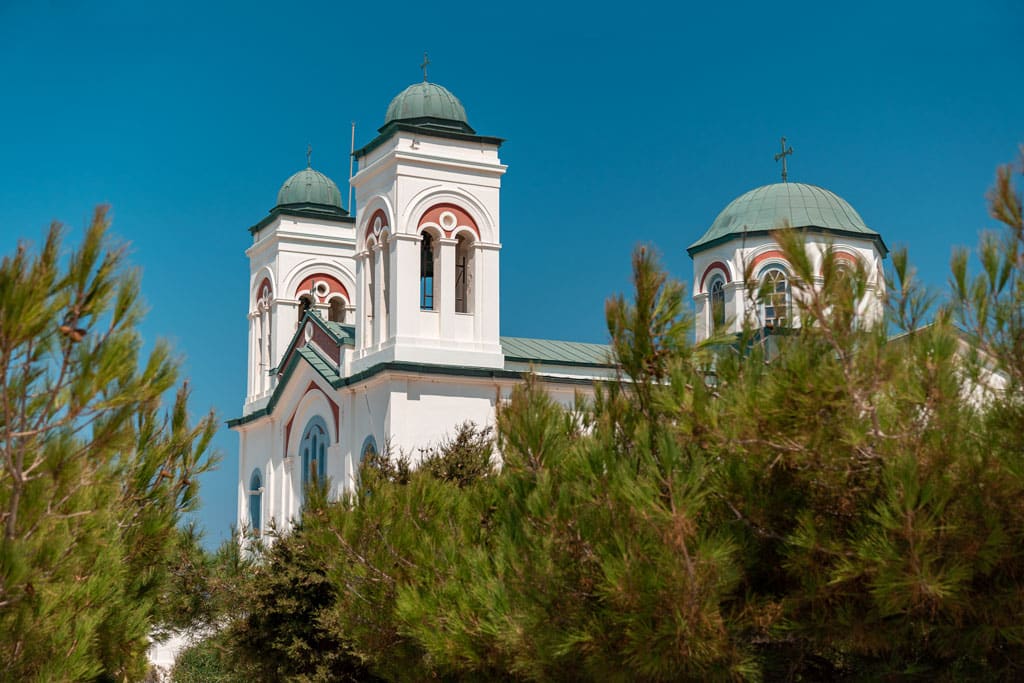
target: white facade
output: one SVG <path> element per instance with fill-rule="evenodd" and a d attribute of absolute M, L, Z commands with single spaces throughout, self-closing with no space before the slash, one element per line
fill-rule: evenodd
<path fill-rule="evenodd" d="M 381 134 L 356 154 L 360 169 L 353 180 L 358 210 L 351 218 L 342 208 L 336 185 L 312 169 L 299 172 L 286 182 L 270 215 L 251 229 L 249 307 L 248 387 L 241 417 L 228 423 L 239 433 L 238 526 L 244 529 L 285 528 L 301 514 L 305 487 L 313 476 L 329 480 L 331 498 L 353 489 L 360 464 L 369 448 L 406 454 L 414 463 L 423 449 L 439 444 L 467 420 L 482 426 L 494 425 L 496 407 L 529 370 L 535 371 L 556 400 L 571 406 L 578 392 L 592 393 L 592 380 L 613 375 L 606 346 L 500 337 L 500 185 L 505 169 L 498 154 L 500 139 L 475 135 L 459 105 L 438 109 L 438 101 L 455 97 L 431 83 L 411 87 L 393 102 Z"/>

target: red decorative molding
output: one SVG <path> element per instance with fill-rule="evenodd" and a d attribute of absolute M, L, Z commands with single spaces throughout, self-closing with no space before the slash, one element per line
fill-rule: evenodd
<path fill-rule="evenodd" d="M 295 416 L 294 412 L 291 417 L 288 421 L 285 426 L 285 447 L 284 452 L 286 456 L 288 452 L 288 448 L 290 440 L 290 435 Z"/>
<path fill-rule="evenodd" d="M 855 267 L 859 261 L 858 257 L 855 255 L 845 251 L 836 251 L 833 253 L 835 260 L 843 260 L 848 262 Z"/>
<path fill-rule="evenodd" d="M 771 250 L 762 253 L 755 257 L 750 268 L 755 269 L 762 262 L 771 258 L 777 258 L 786 261 L 783 252 L 779 250 Z"/>
<path fill-rule="evenodd" d="M 445 237 L 450 238 L 459 227 L 469 227 L 480 240 L 480 232 L 477 225 L 470 215 L 461 208 L 456 205 L 448 203 L 444 203 L 435 205 L 426 211 L 419 221 L 417 228 L 420 229 L 427 224 L 431 224 L 435 225 L 444 232 Z M 455 215 L 456 219 L 456 226 L 449 230 L 443 227 L 440 222 L 440 218 L 441 212 L 449 211 Z"/>
<path fill-rule="evenodd" d="M 705 284 L 707 277 L 715 270 L 719 270 L 723 271 L 724 277 L 726 283 L 730 282 L 729 270 L 726 264 L 721 261 L 714 261 L 705 270 L 700 282 L 700 291 L 706 291 Z"/>
<path fill-rule="evenodd" d="M 381 209 L 377 209 L 370 217 L 366 225 L 366 228 L 364 234 L 364 239 L 370 237 L 373 233 L 373 227 L 377 218 L 381 218 L 382 230 L 389 227 L 389 222 L 386 213 Z"/>
<path fill-rule="evenodd" d="M 295 290 L 295 296 L 311 290 L 314 282 L 326 282 L 329 286 L 328 294 L 322 297 L 318 296 L 318 302 L 323 302 L 330 298 L 333 294 L 340 294 L 345 297 L 346 301 L 351 301 L 348 291 L 342 283 L 333 276 L 321 273 L 309 276 L 302 281 Z"/>

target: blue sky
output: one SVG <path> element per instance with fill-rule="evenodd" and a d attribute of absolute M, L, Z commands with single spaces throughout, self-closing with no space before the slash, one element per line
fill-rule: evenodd
<path fill-rule="evenodd" d="M 130 244 L 150 310 L 143 329 L 147 339 L 168 338 L 181 355 L 196 414 L 212 406 L 222 419 L 238 416 L 245 388 L 247 228 L 267 214 L 284 179 L 305 165 L 305 145 L 313 145 L 313 165 L 345 186 L 351 121 L 357 121 L 357 145 L 371 139 L 392 96 L 417 80 L 423 51 L 431 53 L 430 77 L 460 97 L 477 132 L 508 139 L 500 154 L 509 167 L 502 194 L 502 332 L 509 335 L 606 341 L 602 304 L 609 294 L 627 290 L 630 250 L 639 242 L 655 243 L 671 271 L 685 281 L 692 270 L 685 250 L 734 196 L 780 178 L 773 156 L 783 134 L 794 147 L 789 180 L 822 185 L 847 199 L 890 246 L 907 245 L 925 283 L 944 287 L 952 245 L 973 245 L 980 230 L 992 226 L 983 201 L 997 165 L 1013 160 L 1024 135 L 1023 51 L 1024 11 L 1012 0 L 986 2 L 588 3 L 345 3 L 0 1 L 0 252 L 9 253 L 21 237 L 38 241 L 51 219 L 66 222 L 74 242 L 96 203 L 112 205 L 115 233 Z M 234 516 L 238 437 L 224 427 L 215 442 L 224 456 L 220 470 L 204 478 L 199 519 L 213 545 L 226 536 Z"/>

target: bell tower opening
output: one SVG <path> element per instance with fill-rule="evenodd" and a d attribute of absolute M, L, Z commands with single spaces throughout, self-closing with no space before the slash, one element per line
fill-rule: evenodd
<path fill-rule="evenodd" d="M 473 293 L 472 288 L 473 266 L 473 241 L 464 233 L 460 233 L 457 238 L 455 253 L 455 313 L 473 313 Z"/>
<path fill-rule="evenodd" d="M 329 303 L 328 318 L 329 321 L 339 323 L 345 323 L 346 303 L 343 298 L 339 296 L 331 299 Z"/>
<path fill-rule="evenodd" d="M 434 267 L 435 263 L 434 236 L 428 231 L 423 231 L 421 235 L 420 256 L 420 309 L 431 311 L 435 309 L 435 298 Z"/>

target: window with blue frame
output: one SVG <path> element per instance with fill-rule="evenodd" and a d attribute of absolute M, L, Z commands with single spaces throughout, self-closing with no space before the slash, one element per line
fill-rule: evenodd
<path fill-rule="evenodd" d="M 722 331 L 724 327 L 726 319 L 725 308 L 725 302 L 724 279 L 717 275 L 713 280 L 710 289 L 711 315 L 711 328 L 713 333 L 718 333 Z"/>
<path fill-rule="evenodd" d="M 321 416 L 314 416 L 307 424 L 303 432 L 300 448 L 302 459 L 302 484 L 304 488 L 314 481 L 321 483 L 325 482 L 326 470 L 326 451 L 329 444 L 327 425 Z"/>
<path fill-rule="evenodd" d="M 252 531 L 257 535 L 261 532 L 262 522 L 261 514 L 263 485 L 260 471 L 257 469 L 252 472 L 249 484 L 249 520 Z"/>
<path fill-rule="evenodd" d="M 367 457 L 378 454 L 379 453 L 375 439 L 373 435 L 368 435 L 364 440 L 360 452 L 360 462 L 365 461 Z"/>
<path fill-rule="evenodd" d="M 420 291 L 420 309 L 425 310 L 434 310 L 434 240 L 430 232 L 423 232 L 421 236 Z"/>

